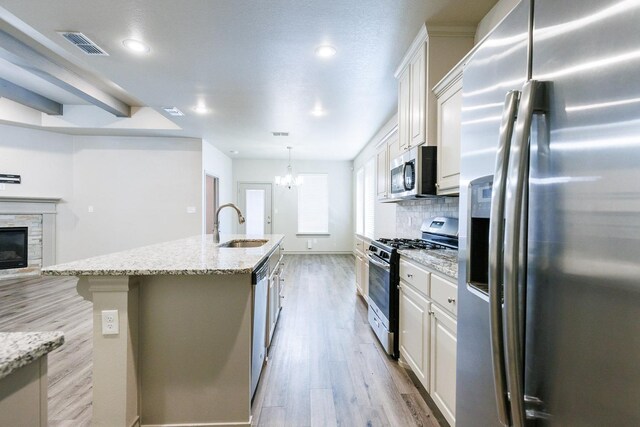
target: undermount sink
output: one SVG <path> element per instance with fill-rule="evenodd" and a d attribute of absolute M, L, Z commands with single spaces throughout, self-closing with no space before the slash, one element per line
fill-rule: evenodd
<path fill-rule="evenodd" d="M 246 248 L 259 247 L 265 245 L 269 240 L 247 240 L 235 239 L 237 240 L 232 240 L 219 245 L 218 247 L 225 248 Z"/>

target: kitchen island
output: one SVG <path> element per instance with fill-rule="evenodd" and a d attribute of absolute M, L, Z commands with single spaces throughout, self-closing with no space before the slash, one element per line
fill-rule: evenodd
<path fill-rule="evenodd" d="M 93 425 L 118 426 L 159 425 L 188 425 L 245 426 L 251 424 L 251 380 L 253 307 L 252 272 L 279 250 L 283 235 L 258 236 L 265 241 L 259 247 L 224 247 L 229 241 L 259 239 L 250 236 L 236 235 L 223 236 L 222 243 L 214 243 L 210 234 L 145 247 L 50 267 L 43 270 L 44 275 L 66 275 L 79 277 L 77 288 L 81 296 L 93 302 Z M 112 320 L 113 326 L 108 326 L 105 320 Z M 114 309 L 118 315 L 113 319 Z"/>

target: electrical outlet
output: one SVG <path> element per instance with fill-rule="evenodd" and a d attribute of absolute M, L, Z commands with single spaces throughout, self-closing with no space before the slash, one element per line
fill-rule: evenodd
<path fill-rule="evenodd" d="M 87 212 L 88 211 L 89 213 L 93 213 L 94 211 L 94 207 L 92 206 L 88 206 Z"/>
<path fill-rule="evenodd" d="M 4 183 L 0 183 L 0 191 L 4 191 L 6 188 L 5 184 Z"/>
<path fill-rule="evenodd" d="M 196 213 L 196 208 L 194 207 L 187 207 L 187 213 L 192 214 Z"/>
<path fill-rule="evenodd" d="M 102 335 L 115 335 L 119 334 L 119 321 L 118 310 L 104 310 L 101 312 L 102 320 Z"/>

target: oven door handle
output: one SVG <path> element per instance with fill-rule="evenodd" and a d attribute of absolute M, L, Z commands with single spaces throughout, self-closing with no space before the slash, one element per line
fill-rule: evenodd
<path fill-rule="evenodd" d="M 367 257 L 369 260 L 369 262 L 381 268 L 387 272 L 390 272 L 390 266 L 385 264 L 382 262 L 375 260 L 371 255 L 367 255 Z"/>

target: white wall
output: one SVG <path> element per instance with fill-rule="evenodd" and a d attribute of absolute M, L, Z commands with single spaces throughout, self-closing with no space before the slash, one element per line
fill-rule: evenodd
<path fill-rule="evenodd" d="M 329 237 L 297 237 L 297 190 L 273 186 L 273 234 L 285 234 L 284 247 L 287 252 L 351 252 L 353 244 L 352 205 L 352 165 L 350 161 L 299 161 L 293 160 L 294 173 L 327 173 L 329 180 Z M 234 159 L 233 168 L 235 200 L 237 201 L 237 194 L 238 182 L 256 182 L 273 183 L 276 175 L 282 175 L 286 172 L 287 160 L 258 160 Z M 307 249 L 307 242 L 309 238 L 316 239 L 311 250 Z"/>
<path fill-rule="evenodd" d="M 520 0 L 499 0 L 480 22 L 477 27 L 475 37 L 475 44 L 479 43 L 484 37 L 490 33 L 493 28 L 520 2 Z"/>
<path fill-rule="evenodd" d="M 221 205 L 235 200 L 233 189 L 233 163 L 231 159 L 216 148 L 207 141 L 203 139 L 202 144 L 202 159 L 203 179 L 202 188 L 205 189 L 204 174 L 208 174 L 219 178 L 219 201 Z M 232 212 L 225 208 L 220 215 L 220 228 L 221 232 L 230 232 L 235 231 L 232 221 Z M 203 215 L 202 229 L 205 229 L 206 220 Z M 202 206 L 204 206 L 204 199 L 205 195 L 203 190 L 203 195 Z"/>
<path fill-rule="evenodd" d="M 72 246 L 59 256 L 61 260 L 82 258 L 199 234 L 201 230 L 202 182 L 202 152 L 201 139 L 172 138 L 77 136 L 74 140 L 73 209 L 75 216 Z M 187 207 L 195 207 L 195 213 L 187 213 Z M 88 206 L 93 206 L 94 212 L 88 212 Z"/>
<path fill-rule="evenodd" d="M 4 190 L 0 192 L 0 197 L 19 196 L 52 197 L 63 198 L 57 208 L 56 225 L 57 235 L 56 246 L 57 260 L 63 259 L 59 255 L 64 253 L 71 246 L 70 238 L 75 221 L 73 211 L 70 204 L 73 193 L 73 140 L 71 136 L 51 132 L 4 125 L 0 125 L 0 173 L 19 174 L 22 179 L 22 184 L 6 184 Z"/>
<path fill-rule="evenodd" d="M 395 203 L 384 203 L 376 202 L 374 217 L 374 238 L 387 238 L 396 236 L 396 207 Z M 375 158 L 377 151 L 377 146 L 384 137 L 398 124 L 397 115 L 394 115 L 391 119 L 387 121 L 369 141 L 356 157 L 353 162 L 353 191 L 355 195 L 355 174 L 359 168 L 363 166 L 371 158 Z M 355 216 L 355 197 L 353 211 Z"/>

